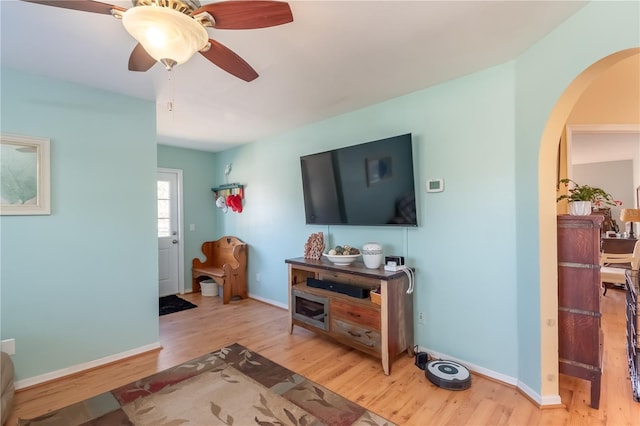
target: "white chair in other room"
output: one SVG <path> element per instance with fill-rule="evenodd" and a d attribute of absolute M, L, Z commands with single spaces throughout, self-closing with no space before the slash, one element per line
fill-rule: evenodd
<path fill-rule="evenodd" d="M 640 264 L 640 240 L 636 241 L 636 242 L 632 253 L 624 253 L 620 254 L 616 253 L 601 253 L 601 269 L 601 284 L 604 290 L 602 295 L 606 295 L 607 288 L 605 283 L 617 284 L 626 287 L 626 282 L 625 271 L 629 269 L 622 266 L 618 267 L 610 266 L 614 264 L 625 264 L 630 265 L 630 269 L 633 270 L 638 271 Z"/>

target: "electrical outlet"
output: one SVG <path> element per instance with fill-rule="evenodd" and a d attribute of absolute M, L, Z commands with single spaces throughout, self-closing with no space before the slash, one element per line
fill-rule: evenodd
<path fill-rule="evenodd" d="M 260 273 L 258 273 L 260 272 L 256 273 L 256 282 L 260 282 Z"/>
<path fill-rule="evenodd" d="M 420 324 L 424 324 L 424 316 L 423 312 L 419 312 L 418 319 L 418 323 Z"/>

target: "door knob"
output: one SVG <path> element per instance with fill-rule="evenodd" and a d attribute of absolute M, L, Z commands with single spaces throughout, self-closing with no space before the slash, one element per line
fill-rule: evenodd
<path fill-rule="evenodd" d="M 179 240 L 176 239 L 172 240 L 173 245 L 174 244 L 177 244 L 179 242 L 177 241 Z"/>

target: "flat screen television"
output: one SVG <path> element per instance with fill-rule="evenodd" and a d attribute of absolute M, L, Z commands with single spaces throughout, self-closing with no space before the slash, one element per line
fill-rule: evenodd
<path fill-rule="evenodd" d="M 414 177 L 412 139 L 411 133 L 300 157 L 306 224 L 339 225 L 390 226 L 417 226 L 416 203 Z"/>

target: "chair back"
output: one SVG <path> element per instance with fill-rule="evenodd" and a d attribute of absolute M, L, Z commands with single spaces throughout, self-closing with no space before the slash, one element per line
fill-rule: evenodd
<path fill-rule="evenodd" d="M 631 253 L 601 253 L 600 261 L 602 267 L 610 264 L 630 264 L 632 270 L 638 271 L 640 267 L 640 239 L 635 242 L 633 252 Z"/>
<path fill-rule="evenodd" d="M 601 269 L 600 267 L 601 282 L 604 289 L 603 295 L 606 295 L 607 288 L 606 283 L 618 284 L 621 285 L 626 286 L 626 276 L 625 269 L 609 265 L 617 263 L 618 264 L 630 264 L 633 271 L 638 271 L 640 264 L 640 239 L 635 242 L 633 252 L 631 253 L 616 254 L 610 253 L 601 253 Z"/>

